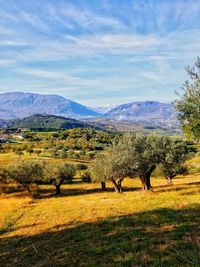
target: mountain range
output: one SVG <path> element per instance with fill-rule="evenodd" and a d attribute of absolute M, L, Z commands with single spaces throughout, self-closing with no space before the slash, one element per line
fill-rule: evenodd
<path fill-rule="evenodd" d="M 0 119 L 6 119 L 21 118 L 36 114 L 48 114 L 74 118 L 96 116 L 100 116 L 99 113 L 87 107 L 65 98 L 61 96 L 55 95 L 45 95 L 30 93 L 14 92 L 8 93 L 0 94 Z"/>
<path fill-rule="evenodd" d="M 113 108 L 106 106 L 94 109 L 75 102 L 58 95 L 44 95 L 32 93 L 13 92 L 7 93 L 0 94 L 0 120 L 9 119 L 22 118 L 36 114 L 51 115 L 55 115 L 69 118 L 93 120 L 96 118 L 101 120 L 110 119 L 118 121 L 125 121 L 141 125 L 169 127 L 177 127 L 176 113 L 172 103 L 162 103 L 154 101 L 150 101 L 134 102 L 117 106 Z"/>

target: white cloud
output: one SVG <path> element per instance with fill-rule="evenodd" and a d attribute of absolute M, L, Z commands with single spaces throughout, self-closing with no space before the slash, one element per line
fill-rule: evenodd
<path fill-rule="evenodd" d="M 74 85 L 81 86 L 79 85 L 85 86 L 83 85 L 92 86 L 97 85 L 97 83 L 95 80 L 77 77 L 75 76 L 66 75 L 65 73 L 53 71 L 49 71 L 41 69 L 33 69 L 17 68 L 19 69 L 15 69 L 15 72 L 21 73 L 29 75 L 46 79 L 55 80 L 62 80 L 66 83 L 66 87 L 69 84 Z"/>

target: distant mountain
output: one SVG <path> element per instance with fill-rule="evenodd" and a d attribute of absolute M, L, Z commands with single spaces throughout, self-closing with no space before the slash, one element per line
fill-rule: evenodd
<path fill-rule="evenodd" d="M 177 125 L 176 112 L 172 103 L 162 103 L 154 101 L 145 101 L 141 102 L 134 102 L 126 104 L 124 104 L 112 109 L 104 115 L 106 116 L 106 117 L 118 120 L 127 121 L 137 123 L 141 125 L 159 126 L 166 127 L 177 127 Z"/>
<path fill-rule="evenodd" d="M 5 128 L 11 126 L 12 122 L 8 120 L 4 120 L 0 119 L 0 128 Z"/>
<path fill-rule="evenodd" d="M 109 104 L 107 105 L 101 106 L 93 108 L 93 110 L 103 115 L 107 113 L 112 109 L 118 106 L 115 104 Z"/>
<path fill-rule="evenodd" d="M 37 114 L 22 119 L 18 119 L 14 120 L 13 121 L 11 125 L 12 128 L 22 129 L 41 130 L 53 130 L 68 129 L 75 128 L 92 127 L 88 124 L 74 119 L 65 118 L 60 116 L 50 115 L 43 115 Z"/>
<path fill-rule="evenodd" d="M 44 95 L 31 93 L 14 92 L 8 93 L 0 94 L 0 119 L 6 119 L 21 118 L 29 116 L 35 114 L 49 114 L 56 115 L 73 118 L 86 117 L 100 116 L 99 113 L 89 108 L 60 96 L 56 95 Z"/>
<path fill-rule="evenodd" d="M 62 116 L 62 117 L 79 119 L 83 120 L 88 118 L 92 120 L 96 118 L 107 118 L 112 120 L 123 121 L 139 125 L 151 127 L 178 128 L 179 126 L 176 117 L 176 113 L 172 103 L 163 103 L 152 101 L 134 102 L 117 106 L 112 105 L 107 105 L 95 108 L 90 108 L 60 96 L 56 95 L 45 95 L 30 93 L 15 92 L 9 93 L 0 94 L 0 120 L 22 118 L 36 114 L 51 115 Z M 6 123 L 1 122 L 0 127 L 5 124 Z"/>

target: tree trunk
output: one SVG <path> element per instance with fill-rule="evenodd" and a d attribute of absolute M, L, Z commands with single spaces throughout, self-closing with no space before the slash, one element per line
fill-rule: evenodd
<path fill-rule="evenodd" d="M 26 191 L 28 192 L 29 196 L 33 197 L 33 196 L 30 186 L 32 185 L 28 184 L 22 184 L 22 186 L 25 190 Z"/>
<path fill-rule="evenodd" d="M 167 180 L 167 184 L 169 185 L 173 185 L 172 178 L 167 176 L 166 178 Z"/>
<path fill-rule="evenodd" d="M 142 189 L 145 190 L 145 180 L 143 176 L 141 174 L 140 179 L 142 183 Z"/>
<path fill-rule="evenodd" d="M 114 179 L 112 180 L 111 180 L 114 186 L 115 192 L 120 193 L 121 193 L 121 191 L 119 187 L 118 186 L 118 185 Z"/>
<path fill-rule="evenodd" d="M 56 195 L 57 195 L 61 193 L 60 189 L 61 185 L 59 184 L 60 185 L 55 185 L 56 189 Z"/>
<path fill-rule="evenodd" d="M 121 193 L 122 191 L 122 183 L 123 179 L 119 179 L 117 184 L 118 186 L 119 191 L 120 190 Z"/>
<path fill-rule="evenodd" d="M 106 191 L 106 183 L 105 182 L 101 182 L 101 185 L 102 191 Z"/>
<path fill-rule="evenodd" d="M 155 170 L 156 166 L 157 165 L 152 165 L 147 172 L 141 175 L 140 178 L 142 182 L 143 190 L 148 191 L 152 190 L 151 182 L 150 178 L 153 171 Z"/>
<path fill-rule="evenodd" d="M 150 178 L 150 174 L 147 174 L 145 178 L 145 190 L 149 191 L 150 190 L 152 189 Z"/>

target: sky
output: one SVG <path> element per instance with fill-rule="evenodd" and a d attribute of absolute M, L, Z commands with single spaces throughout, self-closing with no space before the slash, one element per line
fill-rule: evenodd
<path fill-rule="evenodd" d="M 200 0 L 53 0 L 0 0 L 0 93 L 16 91 L 61 95 L 67 98 L 92 107 L 119 104 L 135 101 L 154 100 L 162 102 L 169 102 L 177 98 L 175 91 L 179 90 L 187 77 L 184 66 L 193 65 L 200 53 Z"/>

